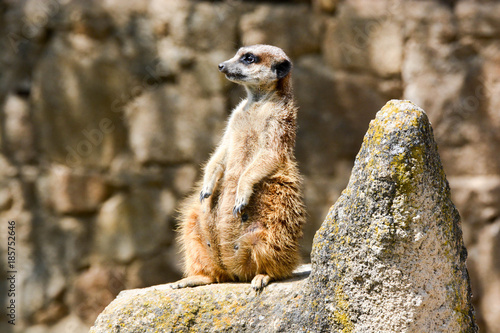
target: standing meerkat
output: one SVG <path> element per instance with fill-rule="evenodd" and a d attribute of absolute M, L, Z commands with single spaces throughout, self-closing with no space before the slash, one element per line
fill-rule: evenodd
<path fill-rule="evenodd" d="M 188 198 L 181 209 L 179 238 L 184 257 L 186 278 L 171 284 L 173 288 L 191 287 L 219 282 L 236 281 L 251 281 L 252 288 L 259 291 L 272 281 L 290 277 L 299 262 L 299 240 L 302 236 L 302 227 L 305 221 L 305 212 L 301 191 L 301 180 L 294 155 L 297 110 L 292 97 L 291 74 L 292 64 L 289 58 L 280 48 L 267 45 L 256 45 L 240 48 L 234 57 L 220 64 L 219 69 L 230 81 L 243 85 L 248 96 L 233 110 L 220 143 L 204 168 L 203 182 L 198 186 L 195 194 Z"/>

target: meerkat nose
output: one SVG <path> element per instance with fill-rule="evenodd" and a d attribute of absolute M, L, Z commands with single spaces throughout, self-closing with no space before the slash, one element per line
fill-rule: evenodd
<path fill-rule="evenodd" d="M 219 71 L 224 72 L 226 68 L 225 64 L 224 63 L 220 63 L 218 66 Z"/>

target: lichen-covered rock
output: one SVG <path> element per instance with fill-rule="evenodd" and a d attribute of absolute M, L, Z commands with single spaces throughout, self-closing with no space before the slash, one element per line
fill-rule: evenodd
<path fill-rule="evenodd" d="M 310 265 L 303 265 L 295 272 L 293 279 L 269 285 L 263 293 L 257 294 L 251 289 L 249 284 L 237 283 L 227 283 L 191 288 L 173 290 L 167 285 L 124 291 L 100 314 L 90 333 L 129 332 L 139 333 L 144 332 L 270 332 L 277 331 L 283 320 L 282 316 L 288 308 L 298 304 L 298 300 L 303 297 L 302 292 L 310 269 Z"/>
<path fill-rule="evenodd" d="M 465 261 L 467 253 L 463 244 L 459 214 L 451 200 L 448 182 L 445 177 L 429 121 L 422 109 L 410 102 L 393 100 L 387 103 L 371 123 L 355 163 L 348 186 L 331 210 L 315 237 L 312 255 L 312 271 L 305 294 L 305 302 L 298 307 L 301 311 L 293 310 L 291 318 L 300 323 L 305 322 L 315 331 L 331 330 L 337 332 L 475 332 L 474 312 L 470 300 L 470 286 Z"/>
<path fill-rule="evenodd" d="M 164 286 L 124 292 L 99 316 L 91 332 L 185 332 L 189 331 L 206 332 L 383 332 L 477 332 L 471 303 L 468 274 L 465 266 L 466 250 L 463 244 L 459 215 L 450 198 L 448 183 L 444 174 L 428 118 L 420 108 L 410 102 L 393 100 L 387 103 L 371 123 L 356 161 L 349 184 L 333 207 L 315 237 L 312 256 L 312 271 L 307 279 L 273 283 L 260 294 L 255 294 L 247 284 L 231 284 L 213 285 L 190 289 L 172 290 Z"/>

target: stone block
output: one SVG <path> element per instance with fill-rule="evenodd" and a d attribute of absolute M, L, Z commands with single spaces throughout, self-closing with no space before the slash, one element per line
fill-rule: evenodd
<path fill-rule="evenodd" d="M 257 7 L 254 11 L 242 16 L 240 24 L 241 37 L 243 45 L 264 44 L 269 44 L 277 46 L 283 49 L 292 58 L 297 58 L 302 55 L 310 53 L 317 53 L 320 49 L 320 41 L 321 31 L 323 27 L 321 20 L 310 11 L 308 6 L 302 5 L 283 5 L 279 6 L 263 5 Z"/>
<path fill-rule="evenodd" d="M 401 9 L 404 9 L 400 16 L 404 18 L 404 24 L 405 34 L 410 39 L 419 41 L 424 46 L 435 45 L 451 42 L 457 38 L 458 30 L 457 23 L 452 11 L 443 2 L 433 1 L 410 1 L 406 3 L 399 2 Z"/>
<path fill-rule="evenodd" d="M 2 107 L 4 112 L 5 122 L 5 139 L 8 151 L 14 160 L 23 163 L 32 162 L 36 155 L 35 138 L 35 129 L 32 122 L 30 111 L 29 101 L 26 99 L 14 94 L 8 94 Z"/>
<path fill-rule="evenodd" d="M 51 324 L 58 321 L 66 315 L 68 310 L 63 301 L 63 296 L 68 284 L 69 277 L 64 272 L 61 266 L 57 265 L 57 254 L 54 253 L 59 249 L 50 248 L 50 249 L 45 248 L 43 252 L 38 254 L 45 256 L 43 262 L 36 262 L 30 259 L 23 261 L 20 271 L 18 284 L 23 286 L 23 291 L 16 300 L 19 307 L 19 317 L 24 318 L 29 318 L 34 324 Z M 25 247 L 23 251 L 28 251 L 33 255 L 34 252 L 32 247 Z"/>
<path fill-rule="evenodd" d="M 214 3 L 182 1 L 171 1 L 166 3 L 163 1 L 152 1 L 149 9 L 156 31 L 168 32 L 177 45 L 187 46 L 200 52 L 210 51 L 215 49 L 228 52 L 234 52 L 234 44 L 237 38 L 237 23 L 240 11 L 246 7 L 240 3 L 235 3 L 231 1 Z"/>
<path fill-rule="evenodd" d="M 158 57 L 159 63 L 162 67 L 162 70 L 166 71 L 167 76 L 171 76 L 181 74 L 180 71 L 191 66 L 193 64 L 196 52 L 187 47 L 176 44 L 172 37 L 166 37 L 158 40 Z"/>
<path fill-rule="evenodd" d="M 89 218 L 78 218 L 66 216 L 59 219 L 57 227 L 59 228 L 57 242 L 60 249 L 60 264 L 68 272 L 76 272 L 90 265 L 90 258 L 92 241 L 91 240 L 93 220 Z"/>
<path fill-rule="evenodd" d="M 464 35 L 472 35 L 479 38 L 488 38 L 497 37 L 500 32 L 500 22 L 498 18 L 500 17 L 500 4 L 493 2 L 487 2 L 483 3 L 479 2 L 463 1 L 459 1 L 455 11 L 458 23 L 460 29 L 460 33 Z"/>
<path fill-rule="evenodd" d="M 42 193 L 41 195 L 46 197 L 51 206 L 60 214 L 79 214 L 96 212 L 101 204 L 107 197 L 109 193 L 109 188 L 102 176 L 95 174 L 86 174 L 81 172 L 75 171 L 63 166 L 56 166 L 51 169 L 49 177 L 49 193 Z"/>
<path fill-rule="evenodd" d="M 88 333 L 88 324 L 84 323 L 78 316 L 74 315 L 70 315 L 60 320 L 56 325 L 49 328 L 47 331 L 42 333 L 65 333 L 69 332 L 76 333 Z M 27 333 L 38 333 L 36 332 L 32 332 L 28 331 Z"/>
<path fill-rule="evenodd" d="M 403 58 L 404 47 L 403 42 L 404 37 L 401 23 L 394 20 L 383 20 L 371 31 L 370 36 L 369 48 L 370 66 L 375 73 L 381 77 L 396 77 L 400 75 Z"/>
<path fill-rule="evenodd" d="M 185 84 L 184 80 L 179 86 L 167 85 L 154 89 L 143 94 L 127 105 L 126 112 L 130 133 L 130 145 L 136 159 L 141 163 L 177 164 L 189 161 L 200 161 L 205 159 L 214 144 L 213 134 L 223 126 L 225 116 L 223 99 L 217 96 L 201 98 L 197 98 L 196 94 L 190 95 L 180 93 Z M 196 89 L 197 82 L 195 81 L 192 86 L 191 92 Z M 191 110 L 195 110 L 194 115 Z"/>
<path fill-rule="evenodd" d="M 452 190 L 452 196 L 462 216 L 471 227 L 480 228 L 488 224 L 493 222 L 500 217 L 500 176 L 485 175 L 483 176 L 473 176 L 451 177 L 449 179 Z"/>
<path fill-rule="evenodd" d="M 129 67 L 121 54 L 120 46 L 114 41 L 100 42 L 81 34 L 57 35 L 38 62 L 33 75 L 33 109 L 40 139 L 39 144 L 43 154 L 50 160 L 72 167 L 83 167 L 88 166 L 107 167 L 114 157 L 124 149 L 127 141 L 122 116 L 122 110 L 117 106 L 124 96 L 131 93 L 133 77 L 129 74 Z"/>
<path fill-rule="evenodd" d="M 500 308 L 500 272 L 498 268 L 500 264 L 500 218 L 498 220 L 482 229 L 478 234 L 478 239 L 476 249 L 471 257 L 472 264 L 475 269 L 478 278 L 475 283 L 481 297 L 478 301 L 480 308 L 480 314 L 484 322 L 487 332 L 498 332 L 500 329 L 500 319 L 498 315 Z"/>
<path fill-rule="evenodd" d="M 338 17 L 327 19 L 323 46 L 325 62 L 334 68 L 339 69 L 368 72 L 384 78 L 400 76 L 403 57 L 403 51 L 404 31 L 402 21 L 396 14 L 401 10 L 397 7 L 388 7 L 388 11 L 375 11 L 367 13 L 365 7 L 355 3 L 345 3 L 339 11 Z"/>
<path fill-rule="evenodd" d="M 486 110 L 488 117 L 487 123 L 493 132 L 500 133 L 500 111 L 500 40 L 481 49 L 483 60 L 481 71 L 482 80 L 478 85 L 475 90 L 470 96 L 468 102 L 473 106 L 477 104 L 487 105 Z M 500 141 L 500 136 L 497 136 L 497 141 Z"/>
<path fill-rule="evenodd" d="M 9 178 L 14 177 L 18 174 L 18 170 L 17 169 L 12 163 L 9 159 L 7 159 L 5 155 L 1 154 L 0 155 L 0 179 L 5 179 Z"/>
<path fill-rule="evenodd" d="M 394 98 L 398 96 L 398 90 L 386 92 L 381 89 L 386 81 L 364 74 L 356 74 L 331 70 L 320 57 L 315 56 L 303 57 L 295 64 L 294 75 L 294 85 L 296 98 L 300 107 L 298 115 L 299 127 L 297 137 L 297 157 L 301 168 L 307 174 L 331 174 L 333 170 L 332 166 L 338 159 L 353 159 L 359 148 L 369 120 L 373 118 L 375 111 L 373 106 L 382 106 L 388 98 Z"/>
<path fill-rule="evenodd" d="M 111 262 L 128 263 L 132 260 L 143 256 L 147 256 L 160 250 L 163 245 L 171 243 L 173 238 L 170 221 L 173 208 L 172 195 L 158 189 L 135 188 L 128 194 L 117 194 L 106 201 L 102 206 L 97 217 L 94 238 L 94 248 L 95 260 L 101 263 Z"/>
<path fill-rule="evenodd" d="M 69 302 L 75 310 L 75 313 L 79 319 L 88 325 L 92 323 L 100 311 L 115 298 L 121 290 L 125 289 L 125 271 L 123 268 L 115 267 L 92 266 L 77 277 L 74 282 L 70 291 Z"/>

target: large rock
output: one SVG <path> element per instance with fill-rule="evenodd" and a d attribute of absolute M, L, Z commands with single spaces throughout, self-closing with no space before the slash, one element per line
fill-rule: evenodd
<path fill-rule="evenodd" d="M 258 295 L 250 291 L 250 284 L 228 283 L 197 288 L 191 288 L 174 291 L 167 286 L 163 285 L 142 289 L 135 289 L 122 292 L 105 310 L 98 318 L 90 332 L 186 332 L 190 331 L 199 332 L 237 332 L 276 331 L 281 321 L 277 314 L 283 314 L 291 302 L 296 303 L 297 298 L 303 297 L 299 292 L 307 281 L 305 278 L 309 272 L 310 267 L 304 266 L 296 273 L 293 279 L 285 282 L 275 283 L 267 287 L 266 291 Z"/>
<path fill-rule="evenodd" d="M 476 332 L 467 271 L 465 266 L 466 252 L 462 239 L 459 215 L 450 198 L 449 187 L 445 177 L 427 116 L 420 108 L 410 102 L 392 100 L 382 109 L 371 124 L 355 163 L 349 185 L 333 207 L 315 237 L 312 256 L 312 270 L 309 278 L 273 283 L 260 294 L 252 293 L 248 284 L 227 284 L 206 286 L 193 289 L 170 290 L 166 285 L 124 292 L 99 316 L 91 332 L 150 332 L 154 331 L 243 332 L 301 332 L 305 331 L 364 332 Z"/>
<path fill-rule="evenodd" d="M 301 323 L 312 322 L 315 332 L 330 328 L 335 331 L 376 332 L 384 331 L 403 332 L 473 332 L 477 330 L 470 300 L 470 290 L 465 262 L 467 252 L 463 244 L 458 212 L 450 199 L 449 187 L 445 177 L 427 116 L 420 108 L 408 101 L 390 101 L 377 115 L 371 123 L 355 163 L 348 186 L 334 206 L 315 237 L 312 256 L 312 271 L 305 297 L 299 307 L 290 311 L 290 318 L 301 327 L 308 327 Z"/>

